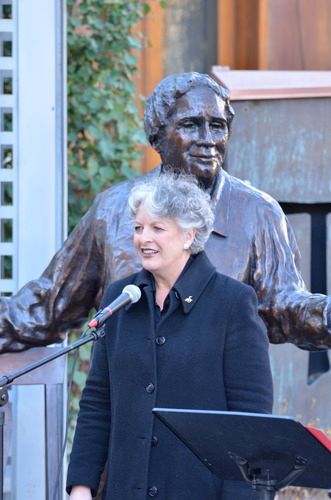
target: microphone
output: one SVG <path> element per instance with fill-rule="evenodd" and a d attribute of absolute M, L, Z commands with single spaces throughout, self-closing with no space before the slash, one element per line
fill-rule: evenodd
<path fill-rule="evenodd" d="M 131 284 L 124 287 L 122 293 L 113 301 L 107 306 L 96 314 L 88 324 L 88 327 L 93 328 L 102 326 L 109 317 L 115 312 L 126 305 L 131 303 L 135 303 L 139 301 L 141 297 L 141 291 L 139 287 Z"/>

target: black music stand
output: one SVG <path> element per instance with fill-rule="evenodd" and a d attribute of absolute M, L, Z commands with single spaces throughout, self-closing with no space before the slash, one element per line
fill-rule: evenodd
<path fill-rule="evenodd" d="M 273 499 L 277 491 L 288 485 L 326 489 L 331 487 L 331 442 L 320 430 L 304 426 L 290 417 L 234 412 L 154 408 L 153 413 L 214 473 L 223 479 L 249 482 L 260 499 Z"/>

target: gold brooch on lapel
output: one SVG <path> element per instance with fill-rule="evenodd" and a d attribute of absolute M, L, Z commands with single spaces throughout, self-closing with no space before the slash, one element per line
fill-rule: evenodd
<path fill-rule="evenodd" d="M 193 300 L 192 296 L 190 296 L 184 299 L 186 301 L 184 302 L 191 303 Z"/>

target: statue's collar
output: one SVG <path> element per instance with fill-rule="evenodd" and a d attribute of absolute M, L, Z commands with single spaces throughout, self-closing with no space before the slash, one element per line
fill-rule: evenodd
<path fill-rule="evenodd" d="M 215 218 L 213 232 L 225 237 L 228 236 L 229 212 L 230 208 L 231 186 L 231 176 L 226 172 L 222 169 L 218 178 L 212 197 L 212 201 L 213 207 L 215 214 Z"/>

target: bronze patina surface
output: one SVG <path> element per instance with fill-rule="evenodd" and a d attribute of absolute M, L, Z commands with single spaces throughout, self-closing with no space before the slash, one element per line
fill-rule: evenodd
<path fill-rule="evenodd" d="M 308 293 L 300 274 L 299 253 L 293 233 L 284 214 L 276 201 L 268 195 L 229 175 L 222 168 L 231 129 L 233 111 L 230 105 L 228 90 L 205 75 L 190 73 L 167 77 L 157 87 L 146 103 L 145 130 L 152 145 L 161 155 L 162 165 L 147 175 L 162 175 L 162 169 L 172 169 L 197 175 L 203 188 L 210 192 L 216 216 L 214 230 L 206 246 L 206 252 L 218 271 L 238 279 L 253 286 L 258 296 L 260 312 L 267 326 L 270 341 L 274 343 L 290 342 L 305 349 L 325 349 L 331 347 L 331 299 L 326 295 Z M 55 256 L 40 278 L 30 282 L 10 299 L 0 298 L 0 352 L 24 350 L 29 347 L 44 345 L 62 340 L 66 329 L 82 325 L 92 307 L 98 308 L 104 289 L 110 282 L 136 272 L 140 267 L 132 241 L 133 225 L 127 210 L 127 198 L 132 185 L 140 179 L 121 183 L 100 194 L 92 206 Z"/>

